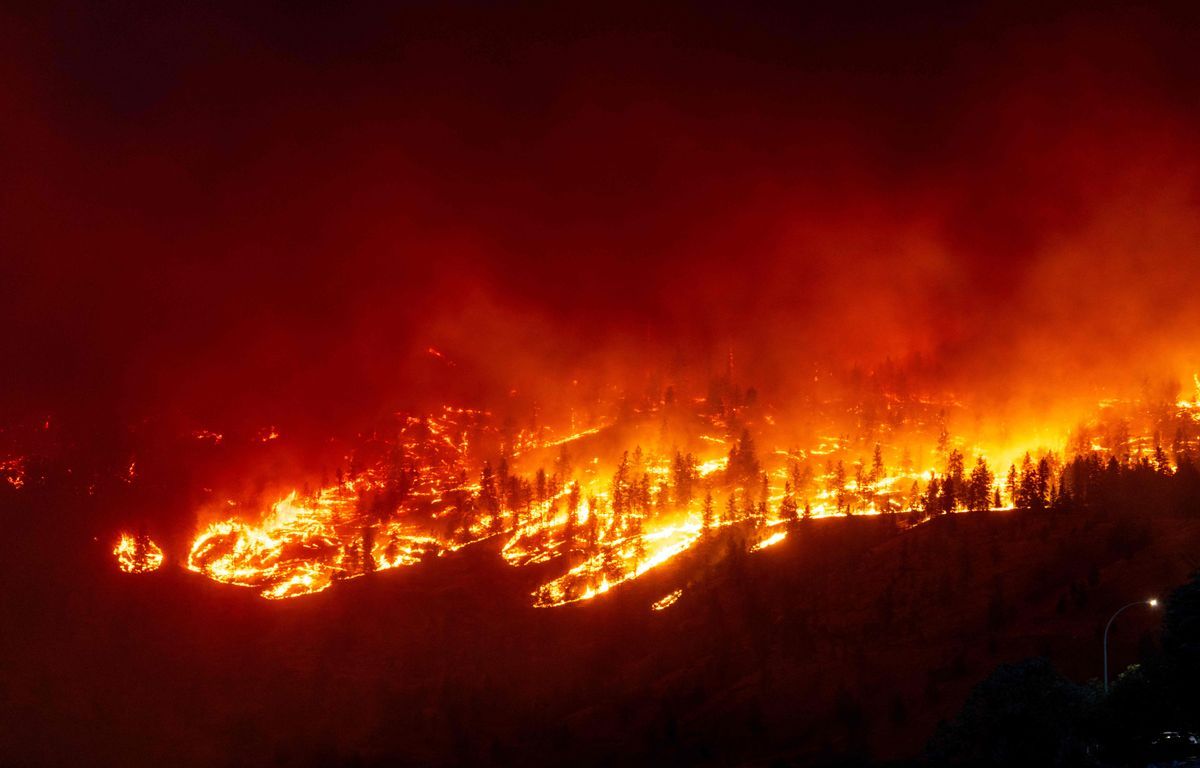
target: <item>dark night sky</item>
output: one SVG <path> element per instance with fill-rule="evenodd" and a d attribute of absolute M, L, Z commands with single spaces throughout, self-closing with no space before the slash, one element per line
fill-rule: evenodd
<path fill-rule="evenodd" d="M 1114 355 L 1171 368 L 1197 348 L 1196 251 L 1197 13 L 1158 7 L 943 8 L 911 5 L 873 14 L 844 3 L 675 7 L 416 3 L 386 12 L 342 4 L 213 9 L 183 3 L 103 8 L 90 3 L 6 14 L 0 30 L 0 73 L 5 81 L 0 236 L 6 405 L 136 414 L 170 406 L 203 415 L 255 410 L 366 414 L 428 384 L 426 346 L 443 347 L 478 378 L 505 387 L 524 370 L 572 368 L 603 353 L 633 366 L 678 347 L 698 359 L 733 343 L 764 371 L 783 376 L 810 360 L 874 361 L 920 351 L 977 374 L 1005 363 L 1064 372 L 1108 370 Z"/>

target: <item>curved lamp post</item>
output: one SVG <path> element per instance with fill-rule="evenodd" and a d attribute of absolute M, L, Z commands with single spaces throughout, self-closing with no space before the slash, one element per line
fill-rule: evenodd
<path fill-rule="evenodd" d="M 1138 605 L 1146 605 L 1153 608 L 1157 606 L 1158 602 L 1156 598 L 1151 599 L 1135 601 L 1121 607 L 1111 616 L 1105 628 L 1103 641 L 1104 649 L 1104 689 L 1106 696 L 1109 691 L 1108 658 L 1107 650 L 1108 644 L 1108 632 L 1113 622 L 1118 615 L 1129 608 Z"/>

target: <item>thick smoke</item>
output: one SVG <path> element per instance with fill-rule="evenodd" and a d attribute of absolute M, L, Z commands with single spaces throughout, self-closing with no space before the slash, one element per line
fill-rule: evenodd
<path fill-rule="evenodd" d="M 948 390 L 1023 408 L 1188 375 L 1198 359 L 1196 155 L 1194 19 L 1171 12 L 1005 16 L 990 10 L 948 18 L 913 12 L 863 22 L 835 12 L 613 16 L 555 13 L 517 19 L 502 11 L 313 11 L 300 15 L 175 9 L 99 17 L 86 13 L 14 17 L 3 41 L 9 119 L 0 130 L 11 154 L 3 182 L 5 406 L 119 415 L 184 414 L 186 418 L 343 424 L 427 401 L 486 399 L 519 388 L 551 394 L 564 382 L 583 379 L 595 387 L 630 385 L 719 367 L 732 348 L 747 378 L 780 399 L 819 368 L 923 363 Z"/>

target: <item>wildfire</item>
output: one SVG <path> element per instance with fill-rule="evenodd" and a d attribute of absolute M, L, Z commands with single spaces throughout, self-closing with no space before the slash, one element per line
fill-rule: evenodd
<path fill-rule="evenodd" d="M 160 568 L 164 561 L 164 555 L 160 547 L 147 536 L 141 535 L 122 534 L 112 552 L 117 557 L 118 567 L 125 573 L 137 574 L 151 572 Z"/>
<path fill-rule="evenodd" d="M 215 580 L 256 589 L 266 599 L 288 598 L 323 591 L 335 582 L 408 565 L 492 539 L 510 567 L 537 566 L 548 574 L 530 595 L 534 607 L 562 606 L 599 596 L 736 527 L 751 553 L 779 545 L 802 520 L 849 515 L 890 515 L 898 526 L 915 525 L 940 514 L 1028 505 L 1053 503 L 1066 458 L 1073 455 L 1104 456 L 1174 471 L 1159 438 L 1164 424 L 1139 415 L 1150 411 L 1139 402 L 1115 400 L 1102 402 L 1094 418 L 1060 434 L 1058 453 L 1047 449 L 1042 433 L 994 447 L 979 439 L 955 438 L 946 427 L 947 409 L 963 407 L 956 401 L 941 402 L 923 395 L 905 399 L 885 392 L 880 401 L 903 414 L 871 440 L 815 429 L 806 445 L 790 443 L 787 421 L 723 399 L 719 407 L 700 397 L 682 401 L 687 425 L 665 445 L 660 403 L 644 402 L 626 410 L 634 415 L 585 427 L 560 436 L 546 425 L 513 431 L 496 425 L 491 412 L 446 406 L 428 415 L 399 415 L 395 439 L 371 437 L 371 450 L 349 457 L 353 471 L 314 491 L 291 491 L 255 519 L 235 514 L 204 525 L 192 543 L 186 567 Z M 1170 451 L 1176 457 L 1200 448 L 1193 426 L 1200 420 L 1200 391 L 1196 401 L 1179 400 L 1174 414 L 1178 429 Z M 611 453 L 616 434 L 632 442 L 632 449 Z M 654 605 L 660 611 L 679 597 L 676 592 Z M 591 445 L 599 455 L 574 455 Z"/>

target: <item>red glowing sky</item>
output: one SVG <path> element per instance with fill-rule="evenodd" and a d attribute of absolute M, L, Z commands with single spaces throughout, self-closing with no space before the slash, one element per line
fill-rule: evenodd
<path fill-rule="evenodd" d="M 3 251 L 0 353 L 7 362 L 5 405 L 134 413 L 163 406 L 216 415 L 229 411 L 363 413 L 395 405 L 432 381 L 426 347 L 444 348 L 480 386 L 506 387 L 524 371 L 696 363 L 735 345 L 760 377 L 786 381 L 818 360 L 865 363 L 923 353 L 969 381 L 1072 377 L 1176 373 L 1194 353 L 1200 319 L 1196 155 L 1200 124 L 1195 10 L 954 10 L 925 6 L 869 17 L 837 4 L 748 8 L 475 7 L 437 3 L 384 12 L 349 6 L 221 10 L 160 3 L 121 11 L 80 6 L 6 15 L 0 40 L 4 95 Z"/>

